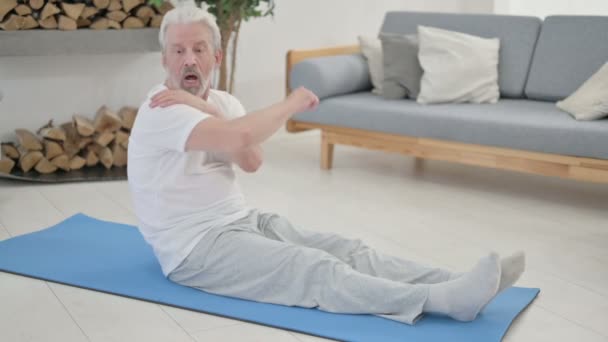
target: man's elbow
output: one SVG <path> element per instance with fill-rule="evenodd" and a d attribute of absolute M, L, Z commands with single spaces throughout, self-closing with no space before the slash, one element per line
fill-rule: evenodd
<path fill-rule="evenodd" d="M 263 156 L 259 147 L 248 149 L 244 157 L 239 165 L 243 171 L 249 173 L 253 173 L 257 171 L 262 166 L 263 162 Z"/>
<path fill-rule="evenodd" d="M 263 162 L 261 158 L 257 158 L 254 160 L 252 160 L 247 163 L 246 164 L 241 166 L 241 169 L 245 172 L 250 173 L 254 173 L 258 171 L 261 166 L 262 166 Z"/>

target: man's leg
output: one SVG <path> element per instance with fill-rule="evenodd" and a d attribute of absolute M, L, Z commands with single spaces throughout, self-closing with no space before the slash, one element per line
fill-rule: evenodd
<path fill-rule="evenodd" d="M 320 310 L 343 313 L 383 315 L 387 318 L 410 324 L 421 314 L 429 290 L 426 285 L 410 285 L 370 276 L 356 271 L 327 252 L 270 239 L 252 231 L 215 229 L 208 233 L 183 263 L 168 276 L 172 281 L 212 293 L 256 301 L 277 304 L 312 308 L 317 306 Z"/>
<path fill-rule="evenodd" d="M 443 269 L 425 266 L 417 263 L 381 253 L 365 245 L 360 239 L 348 239 L 336 234 L 308 231 L 295 227 L 287 218 L 274 214 L 265 213 L 259 215 L 259 222 L 258 227 L 263 235 L 274 240 L 281 241 L 325 251 L 346 263 L 359 272 L 403 283 L 414 284 L 433 284 L 443 282 L 455 278 L 452 272 Z"/>
<path fill-rule="evenodd" d="M 171 280 L 186 286 L 194 287 L 212 293 L 257 301 L 291 306 L 316 307 L 324 311 L 357 314 L 373 314 L 410 324 L 423 312 L 442 314 L 461 320 L 472 320 L 493 297 L 500 275 L 500 270 L 497 257 L 492 255 L 482 259 L 474 269 L 456 280 L 435 285 L 417 284 L 406 284 L 361 273 L 324 251 L 270 239 L 260 234 L 242 229 L 223 228 L 210 231 L 181 265 L 168 276 Z"/>

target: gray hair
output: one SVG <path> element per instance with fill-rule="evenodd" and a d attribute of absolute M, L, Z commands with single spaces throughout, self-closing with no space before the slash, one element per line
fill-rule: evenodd
<path fill-rule="evenodd" d="M 213 46 L 216 52 L 221 49 L 221 37 L 219 28 L 216 22 L 215 16 L 210 13 L 205 9 L 197 7 L 194 5 L 183 5 L 174 8 L 165 14 L 162 21 L 159 33 L 159 41 L 163 52 L 165 50 L 166 40 L 166 32 L 169 25 L 174 24 L 186 24 L 199 22 L 207 26 L 211 30 L 213 37 Z"/>

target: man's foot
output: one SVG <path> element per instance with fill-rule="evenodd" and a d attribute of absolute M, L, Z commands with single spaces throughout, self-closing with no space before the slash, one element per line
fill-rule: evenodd
<path fill-rule="evenodd" d="M 525 269 L 525 254 L 520 251 L 501 259 L 501 275 L 500 284 L 498 289 L 498 293 L 499 293 L 515 284 L 523 273 Z"/>
<path fill-rule="evenodd" d="M 446 315 L 460 321 L 470 321 L 474 320 L 483 307 L 489 303 L 495 296 L 499 287 L 501 276 L 501 268 L 499 258 L 495 252 L 482 258 L 471 271 L 463 274 L 456 279 L 441 283 L 429 285 L 429 292 L 427 300 L 423 308 L 423 312 Z"/>
<path fill-rule="evenodd" d="M 501 268 L 501 277 L 499 287 L 497 293 L 499 293 L 508 288 L 514 285 L 519 279 L 525 270 L 525 255 L 523 251 L 519 251 L 511 255 L 500 260 Z M 451 281 L 459 278 L 466 273 L 462 273 L 457 272 L 449 274 L 448 281 Z"/>

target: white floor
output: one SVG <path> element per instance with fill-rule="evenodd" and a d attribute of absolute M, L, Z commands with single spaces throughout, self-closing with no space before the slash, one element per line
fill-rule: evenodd
<path fill-rule="evenodd" d="M 265 145 L 266 163 L 257 175 L 242 175 L 241 184 L 250 202 L 263 209 L 275 211 L 288 216 L 301 225 L 320 230 L 335 231 L 347 236 L 359 237 L 380 250 L 400 256 L 460 270 L 469 268 L 478 257 L 492 249 L 504 253 L 522 249 L 527 251 L 529 268 L 518 285 L 540 287 L 542 291 L 538 298 L 512 326 L 504 341 L 608 341 L 608 186 L 430 161 L 418 162 L 408 157 L 337 146 L 333 171 L 325 172 L 318 168 L 319 137 L 308 135 L 277 137 Z M 318 341 L 322 339 L 71 287 L 0 273 L 0 341 L 278 341 L 293 342 Z M 103 219 L 134 224 L 135 220 L 126 183 L 120 182 L 56 185 L 37 185 L 0 181 L 0 240 L 41 229 L 79 212 Z"/>

